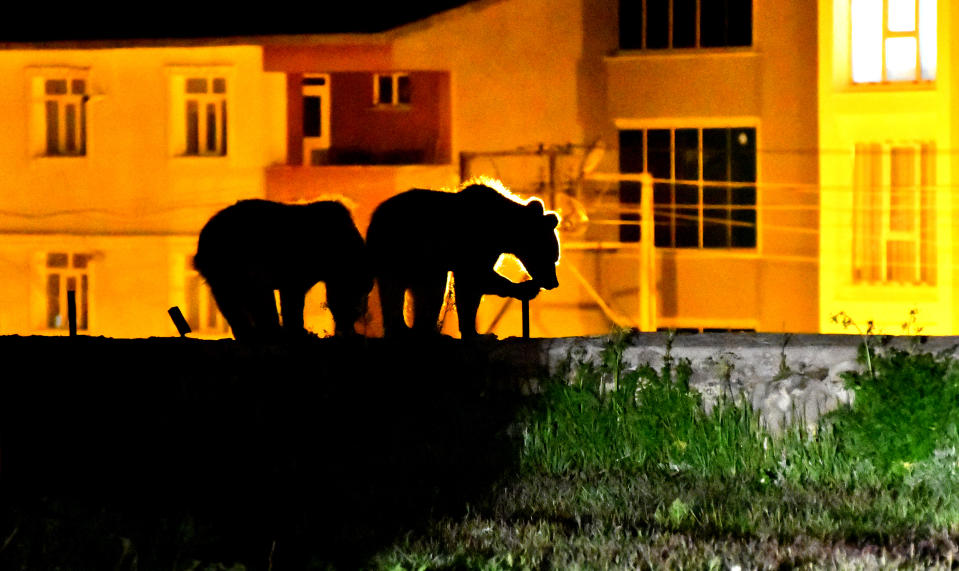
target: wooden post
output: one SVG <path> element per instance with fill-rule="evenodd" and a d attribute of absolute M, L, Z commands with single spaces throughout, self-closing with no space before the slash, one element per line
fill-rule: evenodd
<path fill-rule="evenodd" d="M 184 336 L 192 331 L 177 305 L 169 308 L 168 312 L 181 337 Z"/>
<path fill-rule="evenodd" d="M 521 300 L 522 308 L 522 334 L 523 338 L 528 339 L 530 338 L 530 302 L 526 299 Z"/>
<path fill-rule="evenodd" d="M 68 314 L 69 336 L 72 337 L 76 337 L 77 333 L 76 308 L 76 291 L 71 289 L 67 291 L 67 304 Z"/>

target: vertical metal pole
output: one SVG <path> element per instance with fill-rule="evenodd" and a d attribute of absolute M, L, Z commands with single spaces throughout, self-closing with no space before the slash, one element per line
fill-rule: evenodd
<path fill-rule="evenodd" d="M 522 308 L 522 334 L 523 338 L 528 339 L 530 338 L 530 302 L 526 299 L 521 300 Z"/>
<path fill-rule="evenodd" d="M 656 331 L 656 311 L 657 303 L 655 255 L 655 229 L 652 175 L 643 172 L 641 184 L 641 233 L 640 256 L 640 331 Z"/>
<path fill-rule="evenodd" d="M 71 289 L 72 290 L 67 290 L 67 303 L 68 315 L 69 333 L 70 337 L 76 337 L 77 333 L 76 308 L 76 291 Z"/>

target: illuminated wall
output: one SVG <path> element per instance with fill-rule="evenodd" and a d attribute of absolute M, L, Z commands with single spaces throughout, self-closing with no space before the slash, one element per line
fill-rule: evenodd
<path fill-rule="evenodd" d="M 686 153 L 706 148 L 709 137 L 731 128 L 735 144 L 755 149 L 755 197 L 755 218 L 742 226 L 755 228 L 755 239 L 744 242 L 745 247 L 682 247 L 674 237 L 674 247 L 658 247 L 659 326 L 702 328 L 741 328 L 768 331 L 815 331 L 817 327 L 817 158 L 815 10 L 809 4 L 784 0 L 753 2 L 751 37 L 740 42 L 749 45 L 712 46 L 704 31 L 697 44 L 691 36 L 682 42 L 683 47 L 644 49 L 637 29 L 622 41 L 634 44 L 605 58 L 608 74 L 609 140 L 616 141 L 618 132 L 653 149 L 653 134 L 675 149 L 657 177 L 670 178 L 670 160 L 677 161 Z M 691 172 L 674 177 L 695 180 L 698 168 L 705 179 L 708 157 L 705 153 L 690 165 Z M 666 31 L 647 25 L 645 41 L 666 41 Z M 692 205 L 691 215 L 709 223 L 708 207 Z M 671 39 L 679 44 L 679 31 L 675 29 Z M 646 168 L 652 168 L 653 156 L 647 155 Z M 680 144 L 680 135 L 693 142 Z M 620 147 L 622 166 L 627 162 Z M 669 183 L 661 191 L 669 194 Z"/>
<path fill-rule="evenodd" d="M 6 269 L 0 284 L 0 331 L 4 334 L 63 334 L 49 314 L 71 278 L 82 298 L 89 323 L 84 333 L 123 337 L 176 334 L 165 311 L 174 303 L 186 311 L 187 263 L 195 248 L 196 233 L 213 212 L 239 199 L 265 195 L 264 167 L 285 158 L 283 76 L 264 73 L 260 47 L 130 47 L 7 49 L 0 52 L 0 114 L 5 136 L 0 141 L 0 232 L 3 236 L 0 258 Z"/>
<path fill-rule="evenodd" d="M 819 77 L 819 118 L 822 192 L 821 213 L 820 328 L 834 333 L 845 330 L 831 318 L 842 311 L 864 328 L 870 319 L 882 333 L 899 334 L 912 309 L 918 310 L 917 323 L 926 333 L 953 334 L 956 328 L 954 231 L 955 209 L 951 189 L 957 116 L 952 112 L 953 82 L 950 64 L 954 48 L 950 39 L 956 16 L 951 1 L 891 2 L 888 21 L 883 19 L 882 1 L 847 0 L 819 1 L 820 64 Z M 907 10 L 896 20 L 897 6 Z"/>

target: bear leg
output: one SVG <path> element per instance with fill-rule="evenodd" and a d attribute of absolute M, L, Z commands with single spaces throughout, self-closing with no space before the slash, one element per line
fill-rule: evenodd
<path fill-rule="evenodd" d="M 270 289 L 250 288 L 245 295 L 247 309 L 251 317 L 253 328 L 253 338 L 257 341 L 274 341 L 278 339 L 281 332 L 274 291 Z"/>
<path fill-rule="evenodd" d="M 252 317 L 245 304 L 242 300 L 243 296 L 234 288 L 225 286 L 208 280 L 208 284 L 221 314 L 222 314 L 231 328 L 235 339 L 247 341 L 252 339 L 254 326 Z"/>
<path fill-rule="evenodd" d="M 356 333 L 354 325 L 364 311 L 365 301 L 368 291 L 362 291 L 362 286 L 358 287 L 349 280 L 330 280 L 326 282 L 326 289 L 327 305 L 332 315 L 334 322 L 335 333 L 339 335 L 352 335 Z"/>
<path fill-rule="evenodd" d="M 456 280 L 454 274 L 454 291 L 460 334 L 462 339 L 467 339 L 477 337 L 476 324 L 476 318 L 482 295 L 481 291 L 472 286 L 469 279 L 464 279 Z"/>
<path fill-rule="evenodd" d="M 304 316 L 305 294 L 300 288 L 287 287 L 279 290 L 280 294 L 280 299 L 282 319 L 282 326 L 285 331 L 290 334 L 297 335 L 304 331 Z"/>
<path fill-rule="evenodd" d="M 405 286 L 399 281 L 390 277 L 385 277 L 381 275 L 377 279 L 382 317 L 385 336 L 402 335 L 409 331 L 404 318 Z"/>
<path fill-rule="evenodd" d="M 414 313 L 413 322 L 413 330 L 420 334 L 433 334 L 437 332 L 439 323 L 439 318 L 445 299 L 447 280 L 447 271 L 433 272 L 423 275 L 419 281 L 411 289 Z"/>

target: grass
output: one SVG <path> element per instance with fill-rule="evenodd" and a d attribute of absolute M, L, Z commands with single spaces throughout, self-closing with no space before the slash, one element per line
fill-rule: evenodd
<path fill-rule="evenodd" d="M 380 555 L 376 565 L 383 568 L 640 568 L 647 567 L 732 568 L 826 566 L 845 568 L 879 567 L 952 568 L 959 529 L 959 462 L 956 427 L 959 412 L 959 371 L 949 356 L 891 349 L 870 351 L 868 372 L 847 377 L 857 393 L 856 406 L 826 415 L 814 432 L 797 425 L 776 439 L 763 431 L 750 407 L 726 400 L 705 414 L 698 394 L 688 388 L 688 366 L 667 362 L 660 372 L 647 367 L 626 371 L 621 364 L 623 338 L 612 337 L 599 365 L 571 363 L 574 383 L 550 382 L 542 399 L 525 410 L 518 475 L 463 519 L 441 521 L 423 535 L 412 536 Z"/>

